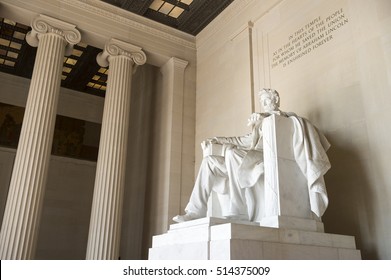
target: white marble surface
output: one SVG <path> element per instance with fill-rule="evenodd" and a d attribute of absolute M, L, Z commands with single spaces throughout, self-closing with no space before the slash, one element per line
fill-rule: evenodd
<path fill-rule="evenodd" d="M 389 141 L 391 134 L 389 127 L 391 120 L 390 108 L 391 102 L 391 48 L 390 39 L 391 1 L 379 0 L 368 1 L 364 0 L 349 1 L 333 0 L 301 0 L 279 1 L 252 1 L 234 1 L 222 15 L 223 20 L 215 20 L 197 36 L 197 81 L 196 144 L 211 135 L 235 135 L 246 132 L 241 121 L 248 116 L 254 106 L 257 112 L 256 94 L 260 87 L 272 86 L 281 92 L 283 109 L 296 112 L 314 122 L 332 141 L 332 167 L 326 178 L 332 207 L 327 210 L 327 228 L 340 232 L 346 231 L 360 237 L 360 247 L 367 252 L 376 252 L 378 259 L 391 259 L 391 221 L 389 217 L 391 196 L 390 158 L 391 152 Z M 349 22 L 335 32 L 332 40 L 285 67 L 281 64 L 273 68 L 273 53 L 289 42 L 289 36 L 317 17 L 325 18 L 339 9 L 343 10 Z M 253 43 L 253 60 L 242 59 L 248 56 L 248 41 Z M 244 74 L 255 64 L 255 75 Z M 196 166 L 201 162 L 202 154 L 197 153 Z M 254 23 L 253 28 L 246 28 L 249 22 Z M 374 213 L 367 209 L 377 209 Z M 235 16 L 240 11 L 241 17 Z M 225 108 L 236 108 L 230 111 Z"/>
<path fill-rule="evenodd" d="M 350 236 L 341 235 L 298 230 L 270 228 L 264 227 L 241 225 L 233 223 L 225 223 L 227 224 L 218 225 L 211 227 L 211 240 L 234 239 L 239 239 L 243 240 L 245 239 L 270 242 L 286 243 L 306 245 L 311 245 L 335 247 L 354 249 L 355 245 L 354 237 Z"/>
<path fill-rule="evenodd" d="M 149 252 L 149 259 L 213 259 L 217 260 L 232 259 L 361 259 L 360 251 L 356 249 L 354 237 L 320 232 L 264 227 L 254 224 L 238 223 L 222 219 L 210 218 L 205 218 L 173 225 L 168 233 L 153 237 L 153 246 Z"/>
<path fill-rule="evenodd" d="M 209 257 L 209 242 L 192 242 L 194 243 L 179 244 L 175 244 L 170 246 L 166 246 L 158 248 L 153 248 L 149 250 L 149 260 L 207 260 Z"/>
<path fill-rule="evenodd" d="M 60 87 L 63 58 L 67 51 L 71 51 L 74 44 L 80 42 L 81 35 L 74 25 L 43 15 L 39 15 L 34 18 L 31 25 L 32 29 L 26 36 L 27 42 L 34 47 L 38 47 L 25 110 L 24 117 L 13 168 L 0 234 L 0 259 L 32 259 L 35 254 L 39 231 L 41 214 L 49 166 Z"/>
<path fill-rule="evenodd" d="M 215 218 L 207 217 L 202 219 L 192 220 L 187 222 L 175 224 L 170 225 L 170 229 L 167 233 L 160 235 L 153 236 L 152 241 L 152 247 L 159 247 L 176 244 L 181 244 L 199 242 L 210 241 L 211 237 L 211 228 L 216 225 L 226 224 L 228 219 Z M 245 225 L 253 225 L 258 227 L 258 224 L 244 221 L 237 221 L 238 224 Z"/>
<path fill-rule="evenodd" d="M 90 228 L 88 238 L 86 259 L 119 259 L 123 197 L 125 182 L 125 175 L 130 111 L 132 76 L 135 65 L 143 65 L 146 61 L 146 56 L 141 48 L 129 43 L 112 38 L 107 42 L 103 51 L 97 57 L 98 64 L 102 67 L 111 66 L 108 76 L 103 115 L 99 148 L 90 223 Z"/>
<path fill-rule="evenodd" d="M 304 218 L 311 218 L 311 213 L 308 191 L 307 181 L 295 160 L 293 146 L 293 140 L 294 129 L 292 119 L 281 116 L 273 115 L 264 119 L 262 128 L 263 134 L 265 174 L 265 217 L 280 215 L 286 215 Z"/>
<path fill-rule="evenodd" d="M 279 216 L 275 215 L 277 216 L 272 216 L 263 218 L 260 223 L 261 226 L 278 228 L 291 229 L 302 230 L 322 232 L 324 231 L 324 227 L 322 222 L 319 222 L 313 219 L 304 218 L 300 218 L 288 216 Z"/>
<path fill-rule="evenodd" d="M 256 222 L 261 221 L 262 225 L 280 228 L 289 228 L 316 231 L 323 231 L 322 223 L 317 223 L 327 207 L 328 201 L 323 176 L 331 166 L 326 153 L 330 145 L 325 137 L 307 120 L 299 117 L 295 114 L 283 112 L 279 109 L 280 101 L 279 93 L 273 89 L 262 89 L 258 95 L 264 113 L 252 113 L 248 121 L 248 126 L 252 126 L 252 133 L 243 136 L 206 138 L 201 144 L 204 155 L 189 201 L 185 209 L 186 214 L 174 216 L 173 220 L 178 223 L 200 218 L 206 216 L 207 212 L 217 212 L 221 215 Z M 217 200 L 219 211 L 210 211 L 209 207 L 213 206 L 217 199 L 209 198 L 214 192 L 219 194 Z"/>

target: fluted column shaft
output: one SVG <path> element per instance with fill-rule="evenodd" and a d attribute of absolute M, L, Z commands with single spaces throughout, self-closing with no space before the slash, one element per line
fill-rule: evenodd
<path fill-rule="evenodd" d="M 86 259 L 118 259 L 122 216 L 122 206 L 125 177 L 125 170 L 127 149 L 132 76 L 133 68 L 134 64 L 144 64 L 146 59 L 145 55 L 140 48 L 131 45 L 118 40 L 112 39 L 105 47 L 104 51 L 97 56 L 98 63 L 102 66 L 110 65 L 109 70 L 102 123 L 101 135 L 98 158 L 91 215 L 88 243 Z"/>
<path fill-rule="evenodd" d="M 64 31 L 58 28 L 69 28 L 74 29 L 73 25 L 66 24 L 44 16 L 40 16 L 34 20 L 32 25 L 33 29 L 28 35 L 27 39 L 28 43 L 34 46 L 38 46 L 36 58 L 28 96 L 19 142 L 16 154 L 0 236 L 0 259 L 30 259 L 34 257 L 45 186 L 52 143 L 61 77 L 64 53 L 68 42 Z M 80 33 L 73 29 L 71 37 L 72 44 L 80 40 Z"/>

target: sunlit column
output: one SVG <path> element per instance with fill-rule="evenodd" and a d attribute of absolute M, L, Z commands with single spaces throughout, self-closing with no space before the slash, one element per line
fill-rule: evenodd
<path fill-rule="evenodd" d="M 163 230 L 167 230 L 169 225 L 172 221 L 172 217 L 180 213 L 181 209 L 182 162 L 183 129 L 183 122 L 184 90 L 185 72 L 188 62 L 172 56 L 160 69 L 163 81 L 162 83 L 163 93 L 167 100 L 167 114 L 169 122 L 167 125 L 167 131 L 168 137 L 167 141 L 168 145 L 166 162 L 169 167 L 168 175 L 168 184 L 166 185 L 167 197 L 168 199 L 163 203 L 168 203 L 167 212 L 159 214 L 163 216 L 158 218 L 162 220 L 165 227 Z"/>
<path fill-rule="evenodd" d="M 0 235 L 0 259 L 30 259 L 34 257 L 41 211 L 53 138 L 54 129 L 64 54 L 70 54 L 74 45 L 80 41 L 81 35 L 74 25 L 45 16 L 39 15 L 32 23 L 32 31 L 28 33 L 26 40 L 30 45 L 38 48 L 32 77 L 18 146 Z"/>
<path fill-rule="evenodd" d="M 105 67 L 109 65 L 109 69 L 103 116 L 100 142 L 94 191 L 86 259 L 118 259 L 119 255 L 119 249 L 122 213 L 122 206 L 125 175 L 125 169 L 127 149 L 127 138 L 128 132 L 132 74 L 134 70 L 134 65 L 143 65 L 146 61 L 146 57 L 141 48 L 132 45 L 112 38 L 106 45 L 104 51 L 98 55 L 97 60 L 99 65 Z"/>

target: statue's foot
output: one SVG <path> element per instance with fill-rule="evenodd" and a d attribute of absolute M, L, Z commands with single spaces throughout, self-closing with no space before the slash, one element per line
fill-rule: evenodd
<path fill-rule="evenodd" d="M 183 222 L 197 219 L 202 218 L 202 216 L 196 213 L 192 212 L 188 212 L 184 215 L 178 215 L 174 217 L 173 216 L 173 221 L 179 223 Z"/>

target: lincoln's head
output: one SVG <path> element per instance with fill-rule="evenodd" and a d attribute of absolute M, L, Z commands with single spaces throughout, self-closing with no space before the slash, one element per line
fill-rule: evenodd
<path fill-rule="evenodd" d="M 268 89 L 264 88 L 258 94 L 261 105 L 266 113 L 270 113 L 274 111 L 279 111 L 280 101 L 279 95 L 277 91 L 273 89 Z"/>

